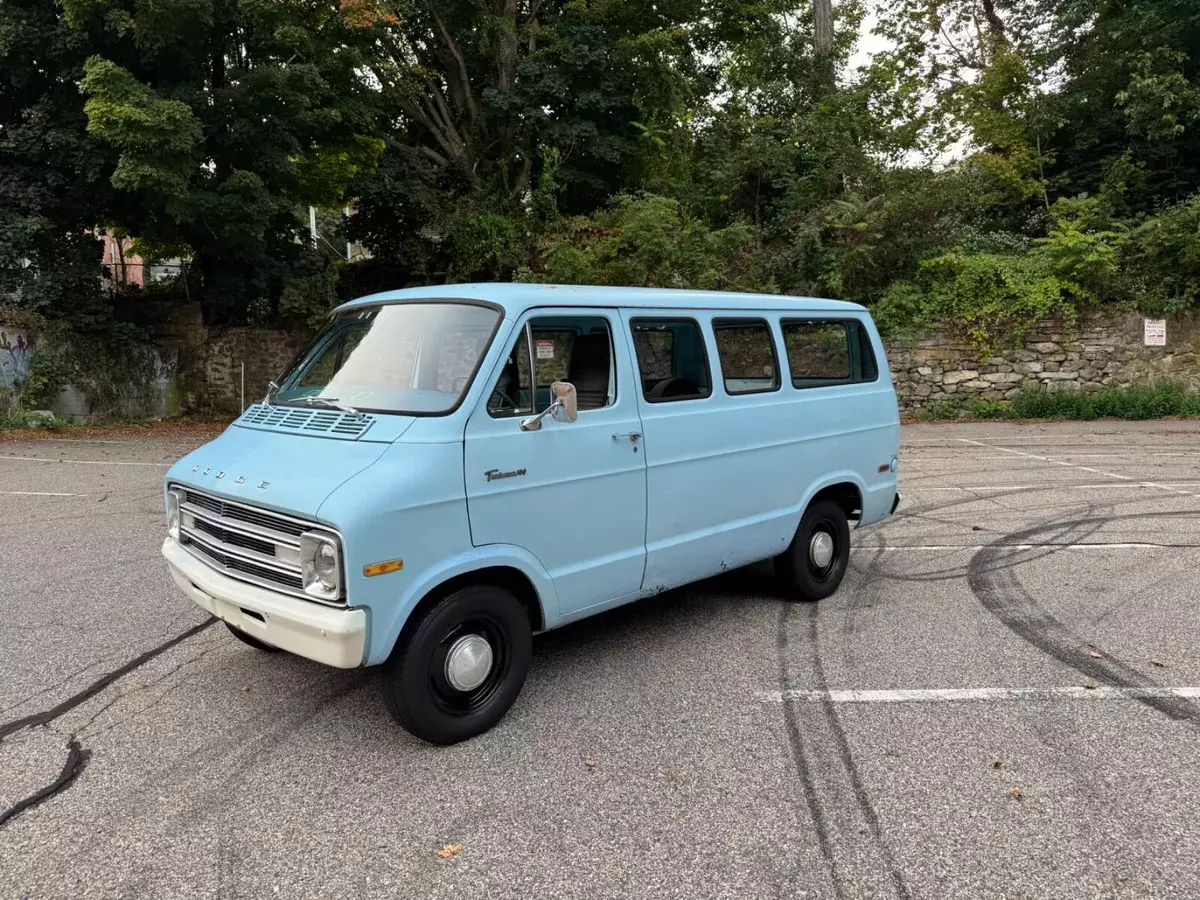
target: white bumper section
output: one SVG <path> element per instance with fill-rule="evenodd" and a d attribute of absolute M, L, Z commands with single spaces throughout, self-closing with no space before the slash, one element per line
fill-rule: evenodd
<path fill-rule="evenodd" d="M 340 668 L 355 668 L 363 664 L 368 615 L 361 609 L 337 609 L 270 591 L 233 579 L 214 570 L 194 557 L 175 540 L 169 537 L 164 540 L 162 551 L 174 580 L 181 590 L 202 608 L 242 631 L 268 644 L 321 663 Z"/>

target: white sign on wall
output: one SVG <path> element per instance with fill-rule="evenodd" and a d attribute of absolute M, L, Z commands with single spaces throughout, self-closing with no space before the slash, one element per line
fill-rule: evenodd
<path fill-rule="evenodd" d="M 1166 319 L 1144 319 L 1144 346 L 1166 346 Z"/>

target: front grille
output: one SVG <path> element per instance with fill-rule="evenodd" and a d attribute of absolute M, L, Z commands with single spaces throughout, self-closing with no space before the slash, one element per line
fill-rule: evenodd
<path fill-rule="evenodd" d="M 185 502 L 215 514 L 220 517 L 245 523 L 272 531 L 297 537 L 305 531 L 316 526 L 303 522 L 229 501 L 190 489 L 184 489 Z"/>
<path fill-rule="evenodd" d="M 322 526 L 180 486 L 183 496 L 181 504 L 180 543 L 199 560 L 231 577 L 284 593 L 320 602 L 304 592 L 299 556 L 300 534 L 310 530 L 328 531 Z"/>
<path fill-rule="evenodd" d="M 198 542 L 190 542 L 187 546 L 206 560 L 216 563 L 217 567 L 236 577 L 235 573 L 252 576 L 256 582 L 265 581 L 288 587 L 302 594 L 303 586 L 301 576 L 298 572 L 294 575 L 282 573 L 218 551 Z"/>
<path fill-rule="evenodd" d="M 208 521 L 196 518 L 194 522 L 194 528 L 225 543 L 244 548 L 254 550 L 265 555 L 275 555 L 276 544 L 270 541 L 248 536 L 242 533 L 223 528 Z"/>

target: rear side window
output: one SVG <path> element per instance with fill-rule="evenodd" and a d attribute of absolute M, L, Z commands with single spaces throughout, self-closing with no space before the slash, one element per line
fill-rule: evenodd
<path fill-rule="evenodd" d="M 774 391 L 779 389 L 780 381 L 773 337 L 769 326 L 765 320 L 715 319 L 713 325 L 720 365 L 726 393 L 733 395 Z"/>
<path fill-rule="evenodd" d="M 630 323 L 644 397 L 649 403 L 701 399 L 711 395 L 711 383 L 703 336 L 697 322 L 691 319 L 635 319 Z"/>
<path fill-rule="evenodd" d="M 795 387 L 801 388 L 843 383 L 869 382 L 878 379 L 878 369 L 869 337 L 863 324 L 856 320 L 784 320 L 781 324 L 791 377 Z"/>

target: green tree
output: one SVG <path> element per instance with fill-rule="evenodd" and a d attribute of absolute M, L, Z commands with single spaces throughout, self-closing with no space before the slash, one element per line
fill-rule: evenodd
<path fill-rule="evenodd" d="M 701 0 L 668 0 L 660 3 L 564 0 L 455 0 L 451 2 L 413 2 L 403 10 L 404 28 L 391 32 L 370 64 L 384 108 L 380 129 L 388 148 L 378 172 L 354 186 L 360 200 L 351 231 L 381 250 L 415 280 L 507 277 L 522 259 L 542 221 L 558 212 L 590 212 L 620 190 L 639 187 L 669 169 L 669 140 L 689 108 L 704 96 L 699 34 L 707 5 Z"/>
<path fill-rule="evenodd" d="M 214 321 L 269 320 L 275 315 L 279 294 L 306 255 L 305 207 L 344 203 L 346 184 L 374 166 L 383 142 L 373 137 L 375 93 L 362 71 L 367 48 L 399 23 L 393 14 L 362 0 L 318 4 L 259 0 L 63 0 L 76 34 L 102 34 L 107 44 L 85 62 L 81 84 L 88 132 L 118 154 L 109 181 L 130 201 L 115 219 L 150 257 L 180 254 L 191 260 L 202 288 L 207 317 Z"/>
<path fill-rule="evenodd" d="M 96 326 L 111 318 L 111 310 L 101 293 L 101 246 L 92 234 L 97 224 L 123 213 L 126 205 L 107 179 L 115 162 L 116 152 L 88 133 L 77 88 L 88 53 L 104 46 L 104 35 L 70 28 L 57 5 L 36 0 L 7 0 L 0 8 L 0 295 L 18 296 L 22 304 L 50 316 L 69 316 L 79 324 Z"/>

